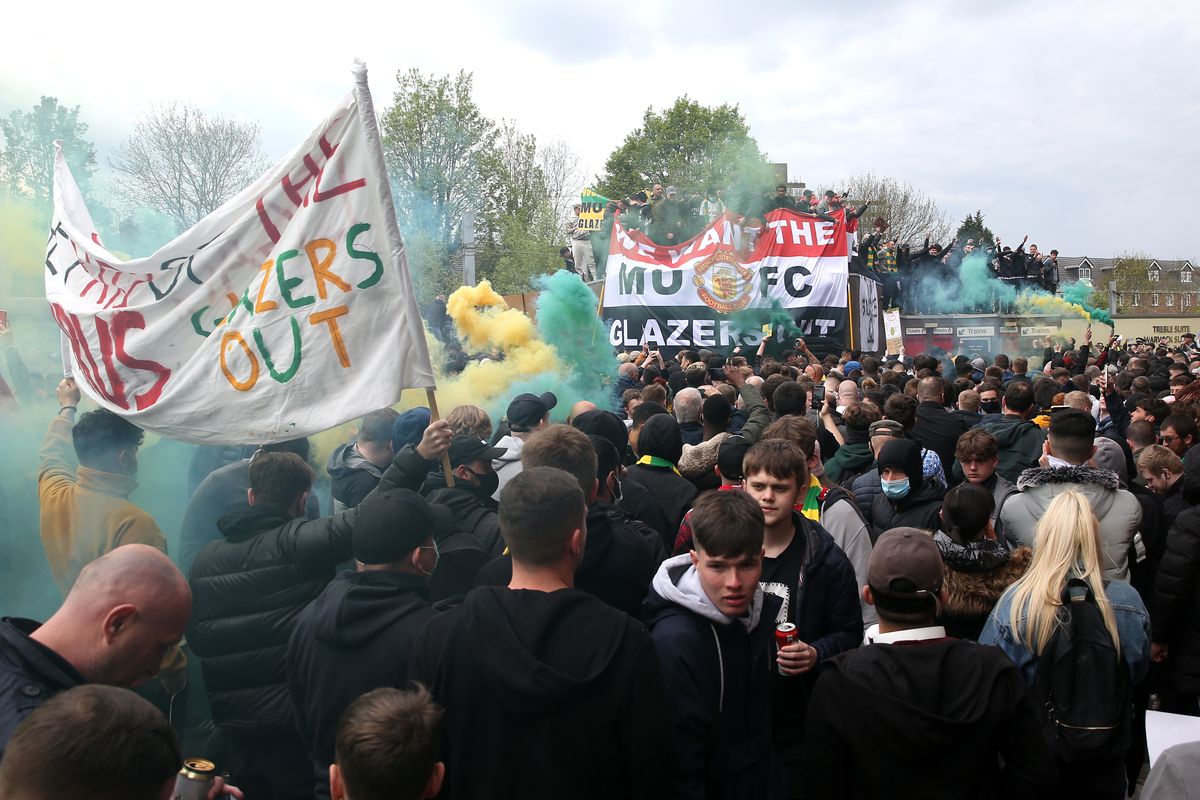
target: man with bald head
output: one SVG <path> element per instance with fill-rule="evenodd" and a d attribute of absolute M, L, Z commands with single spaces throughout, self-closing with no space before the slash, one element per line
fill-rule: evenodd
<path fill-rule="evenodd" d="M 945 472 L 953 484 L 958 482 L 949 466 L 953 465 L 958 438 L 970 428 L 967 421 L 947 410 L 945 403 L 945 382 L 941 377 L 931 376 L 920 380 L 917 386 L 918 406 L 916 412 L 917 420 L 909 435 L 924 447 L 936 453 L 941 460 Z"/>
<path fill-rule="evenodd" d="M 598 410 L 598 407 L 593 402 L 586 400 L 581 400 L 572 405 L 568 418 L 567 425 L 573 424 L 575 419 L 581 415 L 590 411 Z"/>
<path fill-rule="evenodd" d="M 20 721 L 53 696 L 80 684 L 93 683 L 125 687 L 137 686 L 156 676 L 167 652 L 180 642 L 191 614 L 192 598 L 186 579 L 164 553 L 149 545 L 131 544 L 116 548 L 83 567 L 59 610 L 43 624 L 28 619 L 0 618 L 0 752 Z"/>

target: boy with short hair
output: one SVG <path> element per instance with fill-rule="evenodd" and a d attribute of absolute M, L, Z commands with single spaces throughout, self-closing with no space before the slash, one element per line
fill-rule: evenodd
<path fill-rule="evenodd" d="M 332 800 L 424 800 L 438 795 L 445 775 L 445 765 L 439 758 L 443 711 L 423 686 L 417 684 L 413 690 L 403 691 L 393 688 L 380 688 L 363 695 L 349 706 L 339 722 L 336 738 L 336 762 L 328 767 Z"/>
<path fill-rule="evenodd" d="M 828 532 L 795 509 L 810 481 L 804 451 L 792 441 L 771 439 L 759 443 L 747 453 L 744 464 L 745 491 L 758 505 L 764 516 L 764 555 L 761 582 L 764 591 L 784 599 L 775 622 L 795 624 L 798 641 L 779 650 L 778 669 L 772 676 L 773 742 L 789 773 L 789 796 L 801 796 L 801 765 L 804 727 L 808 702 L 815 680 L 815 666 L 861 643 L 863 626 L 854 569 Z"/>
<path fill-rule="evenodd" d="M 781 606 L 780 598 L 764 593 L 759 584 L 763 554 L 763 515 L 757 504 L 742 491 L 707 493 L 696 502 L 691 515 L 694 549 L 664 561 L 654 579 L 644 610 L 657 650 L 675 730 L 675 749 L 679 770 L 679 796 L 688 800 L 712 797 L 754 797 L 775 800 L 783 797 L 783 773 L 771 749 L 771 709 L 769 676 L 772 668 L 774 622 Z"/>

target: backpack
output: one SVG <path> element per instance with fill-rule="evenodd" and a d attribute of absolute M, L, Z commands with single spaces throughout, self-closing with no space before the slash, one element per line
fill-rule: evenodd
<path fill-rule="evenodd" d="M 1064 588 L 1058 628 L 1038 661 L 1033 694 L 1046 711 L 1046 735 L 1058 759 L 1070 762 L 1122 757 L 1130 744 L 1132 729 L 1132 685 L 1127 665 L 1112 641 L 1095 598 L 1087 582 L 1072 577 Z"/>

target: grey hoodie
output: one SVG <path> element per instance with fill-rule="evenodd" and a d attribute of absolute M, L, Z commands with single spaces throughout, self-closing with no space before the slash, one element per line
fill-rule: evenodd
<path fill-rule="evenodd" d="M 691 554 L 684 554 L 667 559 L 661 564 L 652 582 L 652 588 L 662 598 L 714 623 L 728 625 L 736 619 L 744 625 L 748 632 L 757 626 L 763 608 L 763 590 L 757 586 L 747 616 L 735 618 L 724 614 L 716 608 L 703 589 L 696 567 L 691 564 Z"/>
<path fill-rule="evenodd" d="M 505 448 L 506 452 L 497 459 L 493 460 L 492 465 L 499 478 L 498 487 L 492 498 L 499 502 L 500 493 L 508 482 L 522 471 L 521 455 L 525 442 L 512 435 L 506 435 L 494 443 L 496 448 Z"/>

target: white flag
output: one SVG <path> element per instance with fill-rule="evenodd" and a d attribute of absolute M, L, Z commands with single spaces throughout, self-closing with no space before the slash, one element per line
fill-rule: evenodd
<path fill-rule="evenodd" d="M 196 443 L 268 443 L 312 434 L 396 402 L 404 388 L 433 388 L 434 378 L 390 193 L 365 67 L 356 67 L 356 87 L 310 137 L 253 184 L 151 256 L 122 261 L 104 247 L 60 149 L 56 157 L 52 232 L 47 245 L 45 283 L 52 314 L 70 342 L 72 369 L 81 388 L 99 404 L 158 434 Z"/>

